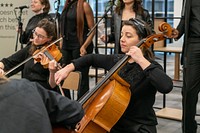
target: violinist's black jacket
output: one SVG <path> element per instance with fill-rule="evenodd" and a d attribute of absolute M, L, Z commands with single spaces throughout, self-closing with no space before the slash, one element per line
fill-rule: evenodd
<path fill-rule="evenodd" d="M 156 62 L 152 60 L 148 60 L 152 63 L 144 70 L 136 63 L 128 63 L 120 69 L 118 75 L 121 77 L 130 84 L 131 95 L 131 99 L 129 104 L 124 114 L 123 115 L 114 127 L 115 128 L 121 127 L 121 131 L 128 133 L 132 131 L 128 130 L 135 124 L 133 123 L 139 123 L 143 125 L 147 125 L 152 126 L 157 125 L 157 122 L 155 113 L 153 107 L 155 100 L 155 96 L 157 91 L 163 93 L 168 93 L 172 90 L 173 86 L 173 83 L 170 77 L 166 75 L 161 66 L 161 65 Z M 100 68 L 103 68 L 107 70 L 109 70 L 125 55 L 109 55 L 89 54 L 91 55 L 87 55 L 75 60 L 73 60 L 73 64 L 75 65 L 75 69 L 77 70 L 83 67 L 87 67 L 92 66 Z"/>
<path fill-rule="evenodd" d="M 39 84 L 35 82 L 31 82 L 25 79 L 14 79 L 0 85 L 0 133 L 52 133 L 52 125 L 57 124 L 65 126 L 69 128 L 74 128 L 76 124 L 80 121 L 84 114 L 83 108 L 77 101 L 73 101 L 53 91 L 45 89 Z"/>

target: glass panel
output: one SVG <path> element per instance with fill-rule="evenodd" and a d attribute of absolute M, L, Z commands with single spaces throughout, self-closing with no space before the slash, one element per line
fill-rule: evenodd
<path fill-rule="evenodd" d="M 98 10 L 97 16 L 99 17 L 104 15 L 105 11 L 107 11 L 110 6 L 112 6 L 112 2 L 109 0 L 97 0 L 98 4 L 97 2 Z M 96 15 L 96 0 L 92 0 L 94 1 L 89 1 L 89 3 L 93 11 L 95 17 Z M 110 11 L 107 13 L 110 14 Z"/>
<path fill-rule="evenodd" d="M 165 11 L 165 0 L 154 0 L 154 13 L 156 16 L 154 17 L 164 17 Z M 174 8 L 174 0 L 168 0 L 167 3 L 167 17 L 171 17 L 173 16 Z M 152 0 L 143 0 L 143 4 L 144 8 L 148 10 L 150 13 L 151 15 L 152 11 Z"/>

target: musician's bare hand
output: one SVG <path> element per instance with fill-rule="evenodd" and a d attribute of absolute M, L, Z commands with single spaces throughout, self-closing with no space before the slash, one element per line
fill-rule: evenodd
<path fill-rule="evenodd" d="M 106 42 L 106 38 L 108 42 L 109 38 L 107 35 L 107 39 L 105 35 L 103 35 L 100 37 L 101 41 Z"/>
<path fill-rule="evenodd" d="M 4 75 L 4 73 L 5 73 L 3 69 L 0 68 L 0 75 Z"/>
<path fill-rule="evenodd" d="M 168 37 L 170 38 L 172 38 L 176 39 L 179 35 L 179 31 L 177 29 L 173 28 L 172 31 L 172 35 Z"/>
<path fill-rule="evenodd" d="M 55 76 L 55 81 L 57 85 L 61 83 L 60 82 L 66 78 L 67 76 L 68 78 L 69 73 L 73 71 L 74 69 L 75 71 L 75 68 L 73 64 L 74 63 L 71 63 L 69 64 L 63 68 L 56 72 L 54 78 Z"/>
<path fill-rule="evenodd" d="M 80 48 L 80 56 L 83 56 L 87 54 L 86 48 L 83 46 Z"/>
<path fill-rule="evenodd" d="M 0 64 L 0 74 L 4 75 L 5 71 L 4 73 L 4 65 L 1 61 Z"/>

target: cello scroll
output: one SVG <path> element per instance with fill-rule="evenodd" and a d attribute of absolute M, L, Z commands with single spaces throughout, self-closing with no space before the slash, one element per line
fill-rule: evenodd
<path fill-rule="evenodd" d="M 163 40 L 165 40 L 165 39 L 170 37 L 172 34 L 172 29 L 174 29 L 170 26 L 171 25 L 165 22 L 162 22 L 159 26 L 158 28 L 161 33 L 155 34 L 153 34 L 144 39 L 144 43 L 142 44 L 141 45 L 145 47 L 149 47 L 156 42 Z"/>

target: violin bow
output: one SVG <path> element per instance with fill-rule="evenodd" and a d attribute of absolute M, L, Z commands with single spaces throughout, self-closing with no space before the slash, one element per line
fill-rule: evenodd
<path fill-rule="evenodd" d="M 55 44 L 63 39 L 63 37 L 62 37 L 58 39 L 53 42 L 49 45 L 43 49 L 42 49 L 37 53 L 28 58 L 22 62 L 20 63 L 16 66 L 11 69 L 4 74 L 6 76 L 7 75 L 16 69 L 30 60 L 35 56 L 39 55 L 39 54 L 48 48 Z"/>

